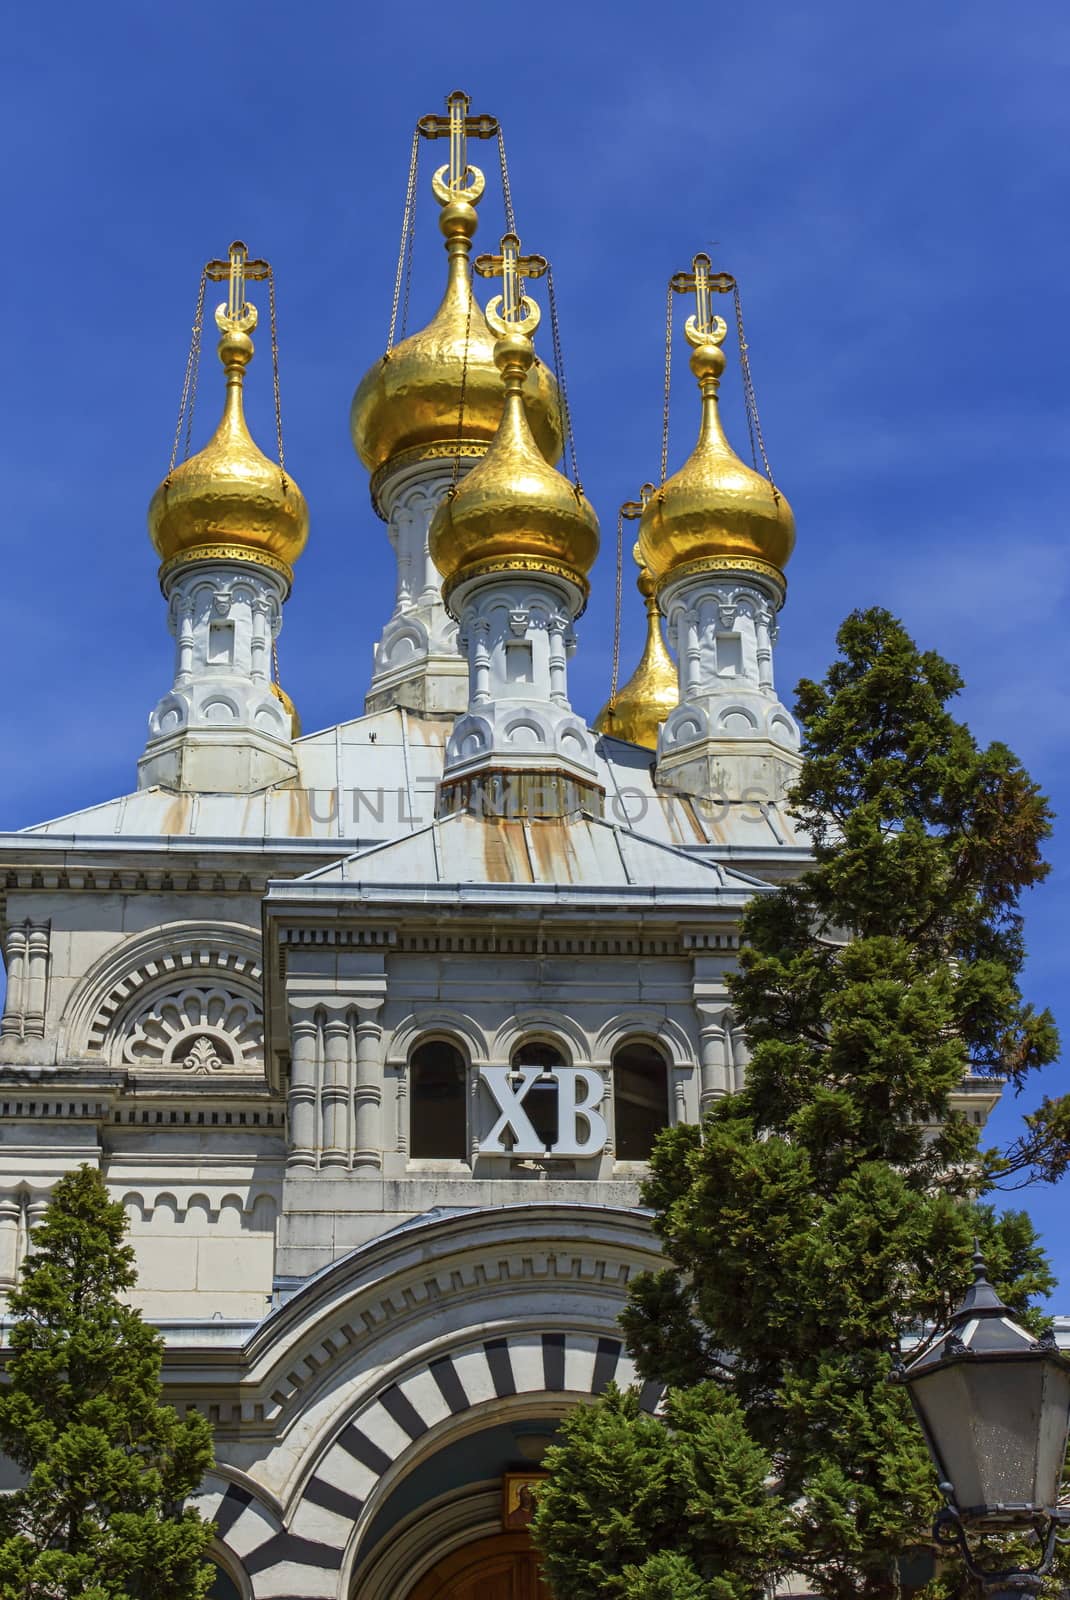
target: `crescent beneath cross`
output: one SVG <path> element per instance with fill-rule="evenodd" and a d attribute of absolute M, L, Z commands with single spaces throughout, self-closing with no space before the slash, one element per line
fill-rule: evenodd
<path fill-rule="evenodd" d="M 432 179 L 433 192 L 440 203 L 444 206 L 456 200 L 464 200 L 473 205 L 479 202 L 485 188 L 485 176 L 481 169 L 473 165 L 467 166 L 466 175 L 470 180 L 464 188 L 452 189 L 448 182 L 449 167 L 446 163 L 434 173 Z"/>
<path fill-rule="evenodd" d="M 541 312 L 537 302 L 525 295 L 520 296 L 519 307 L 524 313 L 524 319 L 509 323 L 499 313 L 499 308 L 503 303 L 503 296 L 498 295 L 491 300 L 485 310 L 485 317 L 488 324 L 495 333 L 502 337 L 514 332 L 520 332 L 529 337 L 533 335 L 541 320 Z"/>
<path fill-rule="evenodd" d="M 727 331 L 727 324 L 724 319 L 719 316 L 712 317 L 710 328 L 704 332 L 699 329 L 695 315 L 691 315 L 685 323 L 685 337 L 693 346 L 698 347 L 708 344 L 720 345 L 726 337 Z"/>
<path fill-rule="evenodd" d="M 258 314 L 256 306 L 249 302 L 245 303 L 240 313 L 236 317 L 229 314 L 227 303 L 223 302 L 215 310 L 215 321 L 221 331 L 232 330 L 249 334 L 257 326 Z"/>

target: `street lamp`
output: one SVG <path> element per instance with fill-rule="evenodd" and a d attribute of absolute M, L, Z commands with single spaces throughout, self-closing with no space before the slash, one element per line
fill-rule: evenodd
<path fill-rule="evenodd" d="M 1049 1334 L 1039 1340 L 1014 1321 L 987 1278 L 983 1256 L 974 1254 L 974 1280 L 945 1330 L 899 1375 L 906 1385 L 948 1504 L 935 1520 L 934 1537 L 938 1545 L 959 1547 L 969 1571 L 991 1596 L 1020 1597 L 1038 1592 L 1054 1557 L 1058 1530 L 1070 1522 L 1070 1511 L 1058 1509 L 1059 1493 L 1070 1425 L 1070 1362 Z M 980 1570 L 969 1549 L 967 1535 L 1033 1530 L 1041 1541 L 1042 1559 L 1034 1569 L 994 1572 Z"/>

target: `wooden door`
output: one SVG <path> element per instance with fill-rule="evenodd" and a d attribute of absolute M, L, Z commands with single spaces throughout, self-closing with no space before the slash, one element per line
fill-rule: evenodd
<path fill-rule="evenodd" d="M 471 1543 L 442 1559 L 410 1590 L 407 1600 L 550 1600 L 549 1592 L 539 1575 L 538 1560 L 526 1531 L 500 1533 Z"/>

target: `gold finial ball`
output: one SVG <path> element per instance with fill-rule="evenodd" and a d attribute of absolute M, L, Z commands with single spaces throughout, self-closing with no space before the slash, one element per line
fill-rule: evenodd
<path fill-rule="evenodd" d="M 709 342 L 697 346 L 693 349 L 690 359 L 691 370 L 700 383 L 707 379 L 719 380 L 725 370 L 726 358 L 723 350 L 719 345 Z"/>
<path fill-rule="evenodd" d="M 530 338 L 520 329 L 510 329 L 496 340 L 493 351 L 494 363 L 505 378 L 515 373 L 522 378 L 528 373 L 534 362 L 534 351 Z"/>
<path fill-rule="evenodd" d="M 639 570 L 636 582 L 638 590 L 644 601 L 651 599 L 656 593 L 656 585 L 653 576 L 642 561 L 637 543 L 633 551 L 633 556 L 639 566 Z"/>
<path fill-rule="evenodd" d="M 440 229 L 447 239 L 455 237 L 473 238 L 478 228 L 478 217 L 475 207 L 468 201 L 461 199 L 454 199 L 444 206 L 440 214 L 439 223 Z"/>
<path fill-rule="evenodd" d="M 218 347 L 219 358 L 225 369 L 234 366 L 244 369 L 252 359 L 255 349 L 253 341 L 248 334 L 233 326 L 224 324 Z"/>

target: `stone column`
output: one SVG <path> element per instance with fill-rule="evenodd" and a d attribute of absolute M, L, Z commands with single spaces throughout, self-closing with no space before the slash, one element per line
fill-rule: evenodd
<path fill-rule="evenodd" d="M 4 1012 L 0 1024 L 0 1037 L 21 1038 L 23 1034 L 24 998 L 27 948 L 29 923 L 8 927 L 5 949 L 7 976 L 7 986 Z"/>
<path fill-rule="evenodd" d="M 29 928 L 27 942 L 23 1032 L 25 1038 L 43 1038 L 45 1033 L 45 1019 L 47 1003 L 47 988 L 50 946 L 50 923 Z"/>
<path fill-rule="evenodd" d="M 22 1200 L 20 1195 L 8 1193 L 0 1197 L 0 1292 L 8 1293 L 16 1286 L 19 1264 L 19 1237 L 22 1214 Z"/>
<path fill-rule="evenodd" d="M 382 1137 L 381 1122 L 382 1076 L 380 1043 L 383 1032 L 375 1016 L 383 1002 L 381 998 L 357 1001 L 357 1016 L 355 1024 L 356 1060 L 356 1078 L 354 1094 L 353 1168 L 380 1170 L 382 1166 Z"/>
<path fill-rule="evenodd" d="M 291 1024 L 291 1071 L 288 1101 L 289 1139 L 290 1148 L 287 1165 L 292 1168 L 314 1168 L 316 1164 L 316 1109 L 318 1081 L 318 1024 L 312 1015 L 301 1015 Z"/>
<path fill-rule="evenodd" d="M 329 1018 L 324 1027 L 324 1074 L 321 1097 L 322 1142 L 321 1167 L 346 1167 L 348 1163 L 348 1116 L 350 1089 L 349 1084 L 349 1055 L 350 1023 L 348 1017 L 335 1015 Z"/>
<path fill-rule="evenodd" d="M 729 1037 L 723 1024 L 723 1011 L 715 1012 L 700 1008 L 700 1017 L 704 1017 L 700 1032 L 700 1115 L 705 1116 L 719 1100 L 732 1092 L 733 1084 Z"/>

